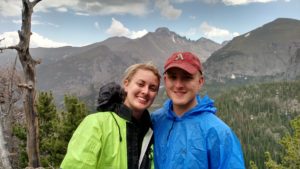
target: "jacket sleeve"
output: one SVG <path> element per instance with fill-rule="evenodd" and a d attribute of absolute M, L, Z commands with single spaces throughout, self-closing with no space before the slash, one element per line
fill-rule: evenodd
<path fill-rule="evenodd" d="M 68 145 L 67 153 L 64 158 L 61 165 L 61 169 L 96 169 L 96 168 L 98 161 L 97 157 L 100 152 L 101 148 L 101 138 L 102 134 L 101 129 L 101 123 L 100 125 L 98 121 L 97 123 L 97 118 L 92 117 L 94 116 L 89 115 L 82 121 L 74 133 Z"/>
<path fill-rule="evenodd" d="M 243 154 L 240 143 L 238 139 L 234 133 L 230 128 L 225 128 L 222 130 L 218 130 L 221 132 L 217 132 L 216 130 L 211 131 L 208 136 L 208 165 L 212 169 L 245 169 Z"/>

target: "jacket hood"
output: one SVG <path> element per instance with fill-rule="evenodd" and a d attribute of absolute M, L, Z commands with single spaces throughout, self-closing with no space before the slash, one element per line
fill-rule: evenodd
<path fill-rule="evenodd" d="M 169 99 L 165 102 L 164 107 L 167 111 L 167 117 L 177 121 L 184 120 L 182 119 L 188 118 L 191 116 L 195 116 L 201 114 L 205 112 L 207 113 L 211 113 L 215 114 L 217 110 L 217 109 L 214 105 L 214 100 L 213 100 L 206 95 L 202 98 L 198 95 L 196 95 L 196 98 L 198 103 L 196 106 L 184 113 L 184 115 L 180 116 L 176 115 L 176 114 L 173 110 L 173 104 L 172 100 Z"/>
<path fill-rule="evenodd" d="M 100 87 L 98 99 L 97 111 L 100 112 L 104 112 L 108 111 L 115 112 L 116 114 L 130 122 L 140 125 L 138 124 L 140 123 L 143 126 L 148 126 L 146 127 L 152 126 L 150 116 L 148 110 L 144 111 L 141 117 L 140 122 L 137 121 L 132 115 L 132 110 L 125 105 L 123 103 L 125 97 L 125 93 L 121 86 L 118 84 L 114 82 L 110 82 Z"/>
<path fill-rule="evenodd" d="M 109 111 L 107 110 L 113 111 L 120 105 L 123 103 L 124 93 L 124 92 L 120 85 L 114 82 L 110 82 L 100 87 L 99 94 L 97 102 L 98 103 L 97 108 L 98 111 Z"/>

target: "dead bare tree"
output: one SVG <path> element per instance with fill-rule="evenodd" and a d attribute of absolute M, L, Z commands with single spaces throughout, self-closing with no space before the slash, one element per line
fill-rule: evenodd
<path fill-rule="evenodd" d="M 19 59 L 23 69 L 25 83 L 18 85 L 24 89 L 24 100 L 23 102 L 24 106 L 24 110 L 26 118 L 27 128 L 27 153 L 29 161 L 28 167 L 36 168 L 40 167 L 39 150 L 38 120 L 37 113 L 34 106 L 36 90 L 35 91 L 36 83 L 36 65 L 41 62 L 33 59 L 29 51 L 30 39 L 31 33 L 32 35 L 31 28 L 31 20 L 34 6 L 42 0 L 36 0 L 32 1 L 28 0 L 22 0 L 22 23 L 21 30 L 18 31 L 19 39 L 19 43 L 15 46 L 11 46 L 0 48 L 1 52 L 6 49 L 14 49 L 17 51 Z"/>
<path fill-rule="evenodd" d="M 5 69 L 0 68 L 0 153 L 0 168 L 2 167 L 6 169 L 10 169 L 12 168 L 9 157 L 11 155 L 7 149 L 7 147 L 12 143 L 6 142 L 9 141 L 4 138 L 8 138 L 11 132 L 10 130 L 11 126 L 12 115 L 14 112 L 16 102 L 20 100 L 22 91 L 21 89 L 16 86 L 21 82 L 21 78 L 17 72 L 16 70 L 16 66 L 17 56 L 13 65 L 11 69 L 9 68 Z"/>

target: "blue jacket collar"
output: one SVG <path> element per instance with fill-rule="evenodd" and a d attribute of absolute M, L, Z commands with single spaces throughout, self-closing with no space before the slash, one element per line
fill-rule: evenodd
<path fill-rule="evenodd" d="M 172 100 L 169 99 L 165 102 L 164 107 L 167 111 L 167 116 L 175 120 L 181 120 L 188 117 L 198 115 L 205 112 L 215 114 L 217 110 L 215 106 L 214 108 L 214 100 L 213 100 L 206 95 L 202 98 L 198 95 L 196 95 L 196 98 L 198 103 L 196 106 L 184 113 L 184 115 L 179 117 L 176 114 L 173 110 L 173 104 Z"/>

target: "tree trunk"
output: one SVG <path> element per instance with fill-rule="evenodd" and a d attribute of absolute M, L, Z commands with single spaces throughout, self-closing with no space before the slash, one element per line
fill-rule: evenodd
<path fill-rule="evenodd" d="M 40 167 L 39 146 L 39 134 L 38 119 L 34 104 L 35 100 L 35 96 L 36 90 L 35 91 L 36 83 L 36 70 L 35 66 L 41 62 L 34 60 L 31 56 L 29 52 L 30 38 L 31 34 L 31 19 L 33 11 L 34 6 L 42 0 L 32 0 L 34 1 L 26 0 L 22 0 L 23 9 L 22 10 L 22 24 L 21 29 L 22 30 L 18 31 L 20 41 L 19 41 L 18 45 L 14 46 L 4 47 L 6 48 L 0 48 L 0 52 L 5 49 L 13 49 L 17 50 L 19 59 L 23 69 L 25 82 L 26 83 L 22 84 L 18 85 L 24 89 L 24 102 L 23 100 L 24 107 L 24 111 L 26 119 L 27 127 L 27 153 L 29 162 L 28 165 L 29 167 L 36 168 Z"/>
<path fill-rule="evenodd" d="M 8 156 L 8 152 L 6 150 L 5 140 L 4 137 L 2 124 L 2 120 L 0 120 L 0 159 L 1 157 L 0 162 L 0 168 L 4 167 L 2 168 L 7 169 L 11 169 L 11 167 Z"/>
<path fill-rule="evenodd" d="M 26 68 L 23 67 L 25 76 L 25 80 L 27 85 L 24 92 L 24 103 L 23 101 L 24 106 L 24 110 L 26 118 L 27 128 L 27 151 L 29 162 L 28 166 L 36 168 L 40 167 L 39 152 L 39 132 L 38 134 L 39 128 L 38 123 L 38 119 L 34 104 L 35 100 L 35 67 L 34 69 L 30 68 L 31 66 L 26 65 Z"/>
<path fill-rule="evenodd" d="M 27 126 L 27 151 L 29 162 L 28 166 L 35 168 L 40 167 L 39 150 L 38 120 L 37 115 L 34 104 L 35 100 L 35 93 L 36 79 L 35 81 L 36 73 L 35 75 L 36 70 L 35 66 L 39 63 L 32 58 L 29 52 L 29 48 L 31 32 L 31 20 L 33 8 L 40 0 L 36 0 L 32 2 L 28 0 L 22 0 L 23 5 L 22 14 L 22 24 L 21 31 L 18 32 L 20 40 L 18 46 L 18 55 L 23 68 L 25 83 L 24 85 L 20 85 L 20 87 L 24 87 L 25 91 L 24 92 L 24 110 L 26 118 Z"/>

